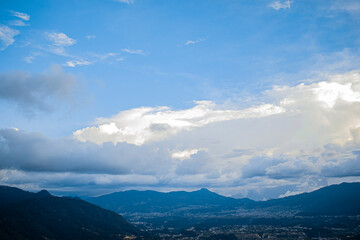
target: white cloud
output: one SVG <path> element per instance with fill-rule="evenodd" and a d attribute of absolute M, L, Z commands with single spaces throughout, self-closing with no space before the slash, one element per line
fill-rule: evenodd
<path fill-rule="evenodd" d="M 134 50 L 136 49 L 124 48 L 126 49 L 122 49 L 122 51 L 128 53 L 132 54 L 136 54 L 145 55 L 144 51 L 140 49 Z"/>
<path fill-rule="evenodd" d="M 25 21 L 29 21 L 30 19 L 30 15 L 27 15 L 29 14 L 14 11 L 10 11 L 13 15 L 14 16 L 19 18 Z"/>
<path fill-rule="evenodd" d="M 48 46 L 48 50 L 47 48 L 46 50 L 54 54 L 60 55 L 63 56 L 67 56 L 71 57 L 66 53 L 65 48 L 66 47 L 76 44 L 76 40 L 69 37 L 66 34 L 62 33 L 58 33 L 55 32 L 51 33 L 46 33 L 46 36 L 49 41 L 51 41 L 52 44 Z"/>
<path fill-rule="evenodd" d="M 95 39 L 96 37 L 96 35 L 87 35 L 86 38 L 89 39 Z"/>
<path fill-rule="evenodd" d="M 107 142 L 112 142 L 115 144 L 119 142 L 124 142 L 137 145 L 141 145 L 148 142 L 161 140 L 180 132 L 197 128 L 213 123 L 227 121 L 237 119 L 260 118 L 282 113 L 286 110 L 280 107 L 270 104 L 262 105 L 240 110 L 217 110 L 215 103 L 208 101 L 197 101 L 195 107 L 189 109 L 174 111 L 167 107 L 155 107 L 157 108 L 147 107 L 137 108 L 121 112 L 116 116 L 106 119 L 98 119 L 97 126 L 89 127 L 75 131 L 74 136 L 81 141 L 91 141 L 100 144 Z"/>
<path fill-rule="evenodd" d="M 179 151 L 174 151 L 171 156 L 172 158 L 176 159 L 183 160 L 191 158 L 191 156 L 196 154 L 203 149 L 185 149 L 187 150 Z"/>
<path fill-rule="evenodd" d="M 198 38 L 200 39 L 193 40 L 189 40 L 184 43 L 184 45 L 190 45 L 199 43 L 205 40 L 204 38 Z"/>
<path fill-rule="evenodd" d="M 50 41 L 52 41 L 53 45 L 60 47 L 69 46 L 74 45 L 76 42 L 76 40 L 69 37 L 66 34 L 62 33 L 57 33 L 53 32 L 55 33 L 48 33 L 47 36 Z"/>
<path fill-rule="evenodd" d="M 338 100 L 342 100 L 348 102 L 360 102 L 360 92 L 352 90 L 352 83 L 340 84 L 341 83 L 331 82 L 332 83 L 324 82 L 320 82 L 317 87 L 313 88 L 314 93 L 318 101 L 323 102 L 329 107 L 332 108 Z"/>
<path fill-rule="evenodd" d="M 291 3 L 293 2 L 289 0 L 282 2 L 279 0 L 277 1 L 275 1 L 269 4 L 268 6 L 276 10 L 284 9 L 289 8 L 291 8 Z"/>
<path fill-rule="evenodd" d="M 9 46 L 14 43 L 15 39 L 13 38 L 20 33 L 19 31 L 8 27 L 4 25 L 0 25 L 0 39 L 2 43 L 0 47 L 0 50 L 4 50 L 5 49 Z"/>
<path fill-rule="evenodd" d="M 81 60 L 74 60 L 68 61 L 63 65 L 70 67 L 75 67 L 79 65 L 91 65 L 92 63 L 88 61 L 80 59 Z"/>

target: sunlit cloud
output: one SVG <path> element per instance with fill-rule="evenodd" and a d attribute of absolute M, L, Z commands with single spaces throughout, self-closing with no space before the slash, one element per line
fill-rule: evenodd
<path fill-rule="evenodd" d="M 194 128 L 202 127 L 209 124 L 237 119 L 256 118 L 266 117 L 271 115 L 283 113 L 285 110 L 281 107 L 270 104 L 262 105 L 240 110 L 218 110 L 213 102 L 207 101 L 197 101 L 195 107 L 183 110 L 172 110 L 167 107 L 155 107 L 157 108 L 147 107 L 137 108 L 121 112 L 117 115 L 108 119 L 104 118 L 97 120 L 97 126 L 89 127 L 75 131 L 74 136 L 81 141 L 91 141 L 100 144 L 107 142 L 124 142 L 137 145 L 141 145 L 150 141 L 157 141 L 186 130 L 190 130 Z"/>
<path fill-rule="evenodd" d="M 187 150 L 178 151 L 174 151 L 171 156 L 172 158 L 182 160 L 191 158 L 192 155 L 196 154 L 203 149 L 185 149 Z"/>

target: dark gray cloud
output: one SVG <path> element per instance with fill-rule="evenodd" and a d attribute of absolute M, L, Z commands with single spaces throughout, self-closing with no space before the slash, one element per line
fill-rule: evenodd
<path fill-rule="evenodd" d="M 150 148 L 144 147 L 140 148 L 136 146 L 124 143 L 115 145 L 107 143 L 100 146 L 89 142 L 80 142 L 71 138 L 53 139 L 38 133 L 28 133 L 13 129 L 2 129 L 0 132 L 0 169 L 15 169 L 24 171 L 43 172 L 65 172 L 86 173 L 127 174 L 133 173 L 142 174 L 151 174 L 164 171 L 168 168 L 166 158 L 170 157 L 168 152 L 159 151 L 155 152 Z"/>
<path fill-rule="evenodd" d="M 38 111 L 51 111 L 55 108 L 53 105 L 64 101 L 71 102 L 73 98 L 73 91 L 77 81 L 73 75 L 63 72 L 60 66 L 53 66 L 51 69 L 43 73 L 36 73 L 31 76 L 28 72 L 20 71 L 14 71 L 0 74 L 0 99 L 15 103 L 19 108 L 27 113 L 32 114 Z"/>
<path fill-rule="evenodd" d="M 293 156 L 280 155 L 276 156 L 269 156 L 259 153 L 244 163 L 239 159 L 231 159 L 225 158 L 220 161 L 205 150 L 201 150 L 185 159 L 172 159 L 173 148 L 164 142 L 137 146 L 133 144 L 121 143 L 116 144 L 108 143 L 100 145 L 90 142 L 81 142 L 73 138 L 50 138 L 38 133 L 31 133 L 14 129 L 0 129 L 0 184 L 10 184 L 28 189 L 49 188 L 59 192 L 69 191 L 96 194 L 100 193 L 132 188 L 165 190 L 186 189 L 193 190 L 194 188 L 207 187 L 226 195 L 231 194 L 238 197 L 250 197 L 258 199 L 287 195 L 312 190 L 326 185 L 324 178 L 338 177 L 359 176 L 359 149 L 357 143 L 353 142 L 343 146 L 335 145 L 325 145 L 320 154 L 316 155 L 297 154 Z"/>
<path fill-rule="evenodd" d="M 332 152 L 327 154 L 329 156 L 329 160 L 323 168 L 321 174 L 328 177 L 339 177 L 337 178 L 345 177 L 360 176 L 360 148 L 358 147 L 354 149 L 355 148 L 350 147 L 344 151 L 343 149 L 343 153 L 341 156 L 337 151 L 336 153 Z"/>
<path fill-rule="evenodd" d="M 242 178 L 248 178 L 265 177 L 271 179 L 293 179 L 305 176 L 337 177 L 335 178 L 360 176 L 360 150 L 358 145 L 354 142 L 350 142 L 342 146 L 335 144 L 328 144 L 323 147 L 321 154 L 307 155 L 309 154 L 298 154 L 295 156 L 280 155 L 276 157 L 270 157 L 262 155 L 252 157 L 246 165 L 242 169 Z"/>
<path fill-rule="evenodd" d="M 271 157 L 264 155 L 259 155 L 261 156 L 256 156 L 250 159 L 248 164 L 242 168 L 242 177 L 247 178 L 260 177 L 264 177 L 273 179 L 277 179 L 300 178 L 298 177 L 314 174 L 318 173 L 312 168 L 317 161 L 317 158 L 305 157 L 298 156 L 294 158 L 294 157 L 285 156 L 281 155 L 276 157 Z"/>

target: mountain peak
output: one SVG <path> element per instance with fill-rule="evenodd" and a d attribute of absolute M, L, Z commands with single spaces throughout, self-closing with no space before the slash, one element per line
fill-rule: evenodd
<path fill-rule="evenodd" d="M 212 192 L 206 188 L 202 188 L 198 191 L 203 192 Z"/>
<path fill-rule="evenodd" d="M 46 190 L 42 190 L 37 193 L 35 194 L 39 197 L 48 197 L 53 196 Z"/>

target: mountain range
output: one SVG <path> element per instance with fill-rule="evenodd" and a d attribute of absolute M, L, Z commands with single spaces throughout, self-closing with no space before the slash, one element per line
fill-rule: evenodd
<path fill-rule="evenodd" d="M 86 199 L 88 201 L 107 209 L 117 212 L 139 212 L 143 213 L 166 212 L 172 211 L 173 212 L 179 212 L 186 209 L 191 209 L 194 211 L 205 211 L 210 209 L 221 208 L 223 211 L 229 207 L 239 207 L 253 202 L 252 200 L 244 198 L 242 199 L 237 199 L 221 196 L 204 188 L 200 190 L 191 192 L 179 191 L 166 193 L 154 191 L 137 191 L 133 190 L 113 193 L 93 198 Z"/>
<path fill-rule="evenodd" d="M 265 212 L 279 213 L 290 212 L 299 215 L 356 215 L 360 214 L 360 183 L 343 183 L 338 185 L 331 185 L 309 193 L 304 193 L 292 196 L 264 201 L 255 201 L 246 198 L 238 199 L 219 195 L 206 189 L 190 192 L 181 191 L 165 193 L 153 191 L 137 191 L 133 190 L 118 192 L 87 199 L 87 201 L 116 212 L 125 214 L 138 213 L 165 213 L 173 215 L 183 215 L 205 213 L 215 213 L 218 215 L 229 213 L 231 214 L 244 212 L 248 214 L 252 212 Z"/>
<path fill-rule="evenodd" d="M 148 233 L 146 227 L 141 230 L 128 222 L 125 218 L 136 224 L 142 222 L 149 223 L 152 229 L 158 229 L 153 226 L 176 226 L 180 227 L 199 226 L 220 226 L 225 224 L 240 225 L 258 224 L 267 225 L 280 223 L 285 226 L 291 224 L 296 226 L 300 223 L 308 224 L 316 226 L 321 220 L 325 223 L 335 225 L 325 216 L 335 216 L 337 226 L 350 225 L 355 229 L 358 221 L 356 215 L 360 215 L 360 183 L 342 183 L 342 184 L 325 187 L 315 191 L 292 196 L 264 201 L 255 201 L 246 198 L 238 199 L 222 196 L 206 189 L 190 192 L 181 191 L 165 193 L 153 191 L 137 191 L 133 190 L 118 192 L 88 199 L 85 201 L 79 198 L 67 197 L 55 197 L 45 190 L 36 193 L 28 192 L 14 187 L 0 186 L 0 240 L 13 240 L 58 239 L 64 240 L 77 239 L 88 239 L 92 240 L 103 239 L 151 239 L 153 235 Z M 339 216 L 351 216 L 344 219 Z M 141 224 L 135 225 L 141 227 Z"/>

